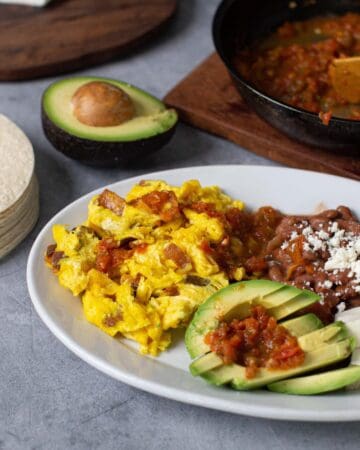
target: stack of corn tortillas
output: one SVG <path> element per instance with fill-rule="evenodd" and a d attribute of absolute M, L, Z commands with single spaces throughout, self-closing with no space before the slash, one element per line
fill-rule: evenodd
<path fill-rule="evenodd" d="M 34 170 L 35 160 L 32 145 L 29 140 L 21 130 L 12 122 L 7 118 L 0 114 L 0 258 L 4 256 L 19 244 L 31 230 L 37 221 L 39 210 L 39 204 L 38 185 Z"/>

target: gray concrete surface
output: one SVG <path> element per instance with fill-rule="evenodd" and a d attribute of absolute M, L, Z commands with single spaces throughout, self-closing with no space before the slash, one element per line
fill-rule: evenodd
<path fill-rule="evenodd" d="M 41 93 L 50 80 L 46 79 L 23 83 L 0 83 L 0 110 L 18 123 L 30 137 L 36 150 L 36 160 L 41 189 L 41 217 L 35 230 L 15 251 L 0 263 L 0 449 L 8 450 L 27 449 L 148 449 L 278 449 L 360 449 L 360 427 L 359 423 L 339 424 L 313 424 L 280 422 L 243 417 L 186 405 L 163 399 L 135 389 L 113 380 L 92 368 L 68 351 L 44 326 L 33 309 L 27 291 L 25 276 L 26 259 L 31 245 L 38 232 L 51 216 L 71 201 L 94 188 L 131 176 L 155 170 L 206 164 L 226 163 L 253 164 L 274 164 L 231 144 L 181 124 L 174 140 L 147 163 L 134 169 L 95 170 L 81 165 L 57 154 L 43 136 L 40 123 L 39 108 Z M 103 75 L 127 80 L 148 90 L 161 97 L 196 64 L 212 50 L 210 22 L 218 0 L 179 0 L 180 8 L 177 18 L 167 32 L 127 58 L 82 73 Z"/>

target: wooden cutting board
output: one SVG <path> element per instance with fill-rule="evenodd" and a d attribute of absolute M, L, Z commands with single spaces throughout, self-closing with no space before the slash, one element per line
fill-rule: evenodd
<path fill-rule="evenodd" d="M 246 105 L 233 85 L 225 67 L 217 55 L 213 54 L 207 59 L 174 88 L 164 99 L 167 104 L 177 109 L 183 121 L 207 131 L 230 140 L 250 150 L 259 155 L 292 167 L 330 173 L 360 180 L 360 159 L 349 156 L 344 156 L 308 146 L 292 140 L 263 121 Z"/>
<path fill-rule="evenodd" d="M 1 57 L 0 72 L 0 80 L 19 80 L 58 74 L 102 63 L 129 51 L 137 45 L 146 41 L 164 26 L 174 14 L 176 7 L 176 0 L 55 0 L 44 8 L 39 8 L 16 5 L 0 5 L 0 53 Z"/>

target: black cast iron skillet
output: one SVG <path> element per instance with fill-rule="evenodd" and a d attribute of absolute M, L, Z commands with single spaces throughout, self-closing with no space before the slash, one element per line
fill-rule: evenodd
<path fill-rule="evenodd" d="M 213 24 L 213 35 L 216 49 L 226 66 L 236 86 L 243 98 L 256 112 L 260 116 L 272 125 L 289 136 L 299 141 L 318 147 L 360 155 L 360 121 L 332 118 L 328 126 L 323 125 L 317 114 L 287 105 L 261 92 L 240 76 L 232 63 L 236 48 L 248 46 L 256 40 L 269 34 L 286 21 L 304 20 L 317 15 L 340 14 L 351 11 L 360 13 L 360 0 L 244 0 L 223 0 L 216 13 Z"/>

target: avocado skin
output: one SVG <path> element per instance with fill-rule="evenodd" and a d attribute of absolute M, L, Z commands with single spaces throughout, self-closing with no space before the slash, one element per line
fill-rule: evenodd
<path fill-rule="evenodd" d="M 268 389 L 274 392 L 295 395 L 311 395 L 324 393 L 338 390 L 360 381 L 360 366 L 353 365 L 345 368 L 308 376 L 279 381 L 268 385 Z"/>
<path fill-rule="evenodd" d="M 56 149 L 68 157 L 79 161 L 90 166 L 103 167 L 114 167 L 122 165 L 129 165 L 139 160 L 147 157 L 164 146 L 170 141 L 174 134 L 176 129 L 177 123 L 171 128 L 165 132 L 149 138 L 126 142 L 104 142 L 91 140 L 80 138 L 68 133 L 56 125 L 51 121 L 42 106 L 41 114 L 43 130 L 47 138 Z"/>

